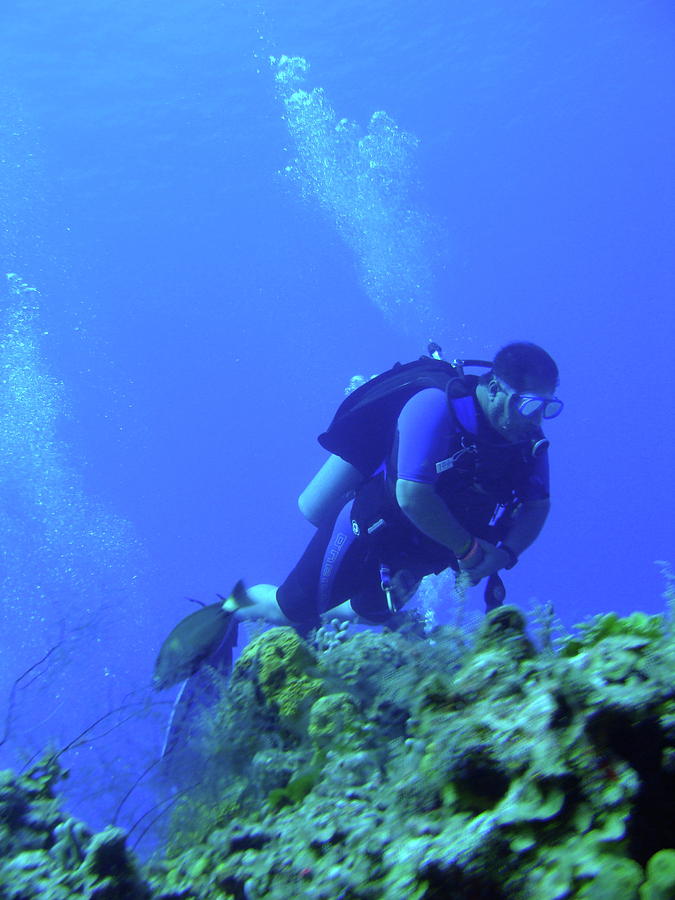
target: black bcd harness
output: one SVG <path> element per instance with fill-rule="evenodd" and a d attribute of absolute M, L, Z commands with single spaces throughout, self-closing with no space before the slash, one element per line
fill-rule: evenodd
<path fill-rule="evenodd" d="M 476 376 L 464 375 L 463 365 L 478 365 L 490 368 L 491 364 L 483 361 L 451 362 L 424 356 L 407 364 L 397 363 L 390 369 L 368 381 L 352 392 L 340 405 L 327 429 L 317 439 L 325 449 L 349 462 L 367 477 L 373 473 L 389 452 L 395 437 L 398 417 L 405 404 L 418 392 L 429 387 L 441 388 L 449 400 L 472 394 L 477 382 Z"/>

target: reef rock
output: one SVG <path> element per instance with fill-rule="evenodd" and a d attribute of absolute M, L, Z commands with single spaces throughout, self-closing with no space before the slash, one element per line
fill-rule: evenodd
<path fill-rule="evenodd" d="M 418 630 L 321 634 L 308 644 L 289 629 L 271 629 L 250 644 L 192 737 L 189 784 L 174 807 L 167 853 L 141 866 L 128 852 L 123 831 L 108 829 L 96 836 L 62 813 L 52 788 L 59 772 L 44 765 L 19 779 L 7 772 L 0 777 L 1 896 L 16 900 L 37 897 L 155 898 L 159 900 L 285 900 L 289 898 L 376 900 L 476 900 L 564 900 L 664 900 L 675 897 L 675 646 L 672 624 L 661 616 L 595 617 L 553 647 L 535 644 L 518 609 L 505 606 L 489 614 L 473 638 L 446 626 L 425 634 Z"/>

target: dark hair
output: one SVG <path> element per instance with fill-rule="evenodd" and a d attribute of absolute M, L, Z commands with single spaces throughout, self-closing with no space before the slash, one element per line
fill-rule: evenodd
<path fill-rule="evenodd" d="M 553 390 L 558 385 L 559 375 L 558 368 L 555 362 L 549 354 L 536 344 L 528 342 L 513 342 L 500 349 L 494 358 L 492 373 L 505 382 L 516 391 L 531 389 L 535 385 Z"/>

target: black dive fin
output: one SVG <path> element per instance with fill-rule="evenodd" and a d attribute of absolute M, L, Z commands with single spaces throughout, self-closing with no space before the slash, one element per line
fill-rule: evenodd
<path fill-rule="evenodd" d="M 491 611 L 502 605 L 506 596 L 506 590 L 503 582 L 500 576 L 496 572 L 488 578 L 484 593 L 484 597 L 486 613 Z"/>

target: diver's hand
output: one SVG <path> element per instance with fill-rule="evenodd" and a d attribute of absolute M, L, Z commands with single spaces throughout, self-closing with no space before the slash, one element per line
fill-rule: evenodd
<path fill-rule="evenodd" d="M 473 586 L 479 583 L 484 577 L 488 577 L 509 565 L 511 558 L 509 554 L 488 541 L 480 538 L 475 538 L 482 552 L 482 556 L 474 556 L 467 567 L 460 559 L 458 563 L 462 576 Z"/>

